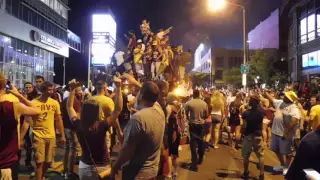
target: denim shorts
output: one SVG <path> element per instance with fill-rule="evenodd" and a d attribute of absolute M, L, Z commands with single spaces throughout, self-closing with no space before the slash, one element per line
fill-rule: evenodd
<path fill-rule="evenodd" d="M 272 135 L 271 148 L 270 148 L 273 152 L 278 153 L 280 153 L 282 155 L 292 155 L 293 151 L 293 139 L 292 137 L 288 137 L 284 139 L 280 136 L 273 134 Z"/>
<path fill-rule="evenodd" d="M 212 122 L 213 124 L 217 124 L 222 122 L 222 116 L 220 115 L 215 114 L 211 114 Z"/>

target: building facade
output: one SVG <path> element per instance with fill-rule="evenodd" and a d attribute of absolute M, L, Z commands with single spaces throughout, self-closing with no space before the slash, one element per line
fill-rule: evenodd
<path fill-rule="evenodd" d="M 211 76 L 211 81 L 216 85 L 224 85 L 223 76 L 223 71 L 228 70 L 229 70 L 235 67 L 240 68 L 240 67 L 243 62 L 243 52 L 242 50 L 238 50 L 221 48 L 208 48 L 205 52 L 204 49 L 206 48 L 198 48 L 195 53 L 195 60 L 194 67 L 192 71 L 196 72 L 209 73 Z M 201 54 L 200 52 L 201 49 Z"/>
<path fill-rule="evenodd" d="M 285 0 L 283 6 L 280 11 L 280 49 L 282 56 L 286 57 L 289 61 L 289 68 L 291 80 L 313 81 L 317 82 L 320 76 L 320 0 Z"/>
<path fill-rule="evenodd" d="M 69 57 L 69 47 L 71 46 L 73 49 L 81 51 L 81 42 L 80 38 L 75 38 L 76 35 L 68 31 L 68 0 L 0 0 L 0 71 L 3 72 L 7 79 L 17 87 L 23 87 L 24 82 L 33 82 L 36 75 L 42 75 L 47 80 L 52 82 L 55 75 L 54 69 L 55 59 L 64 59 Z"/>
<path fill-rule="evenodd" d="M 259 24 L 252 30 L 248 33 L 248 43 L 249 49 L 257 50 L 260 49 L 270 48 L 279 49 L 279 10 L 277 9 L 271 13 L 271 15 Z"/>

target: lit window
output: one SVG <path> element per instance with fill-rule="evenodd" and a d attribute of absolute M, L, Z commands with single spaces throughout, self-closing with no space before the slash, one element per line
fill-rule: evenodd
<path fill-rule="evenodd" d="M 300 34 L 301 38 L 300 43 L 302 44 L 306 42 L 307 42 L 307 35 L 306 37 L 307 31 L 307 27 L 306 29 L 307 25 L 307 18 L 303 18 L 300 22 Z"/>
<path fill-rule="evenodd" d="M 308 67 L 308 54 L 306 54 L 302 56 L 302 66 L 304 67 Z"/>
<path fill-rule="evenodd" d="M 314 52 L 313 52 L 306 54 L 302 56 L 302 64 L 303 68 L 311 67 L 320 66 L 320 51 L 316 51 Z"/>
<path fill-rule="evenodd" d="M 314 40 L 315 38 L 315 14 L 311 14 L 313 15 L 309 15 L 308 18 L 308 41 Z"/>
<path fill-rule="evenodd" d="M 308 66 L 318 66 L 319 65 L 317 57 L 317 51 L 313 52 L 308 54 Z"/>

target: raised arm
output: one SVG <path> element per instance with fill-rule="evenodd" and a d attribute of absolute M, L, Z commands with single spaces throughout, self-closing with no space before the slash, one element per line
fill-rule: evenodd
<path fill-rule="evenodd" d="M 77 84 L 75 80 L 73 80 L 69 82 L 70 92 L 69 96 L 67 100 L 67 104 L 66 106 L 68 114 L 70 120 L 75 117 L 80 118 L 76 112 L 73 106 L 74 104 L 75 94 L 75 90 L 77 87 L 76 83 Z"/>
<path fill-rule="evenodd" d="M 118 124 L 117 121 L 117 119 L 122 110 L 123 105 L 123 101 L 121 89 L 121 80 L 116 78 L 115 78 L 114 82 L 116 86 L 115 93 L 115 109 L 111 114 L 110 116 L 104 118 L 107 118 L 105 119 L 108 123 L 110 125 Z"/>

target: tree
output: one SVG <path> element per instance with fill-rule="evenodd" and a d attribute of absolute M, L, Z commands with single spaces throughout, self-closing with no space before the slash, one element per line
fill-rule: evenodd
<path fill-rule="evenodd" d="M 206 73 L 198 72 L 192 75 L 192 82 L 194 86 L 202 86 L 206 84 L 206 83 L 209 84 L 210 84 L 210 74 Z"/>
<path fill-rule="evenodd" d="M 266 53 L 260 50 L 250 57 L 249 66 L 249 73 L 248 75 L 250 79 L 254 79 L 258 77 L 259 77 L 259 81 L 263 83 L 268 83 L 270 76 L 271 69 L 270 64 L 270 59 Z"/>
<path fill-rule="evenodd" d="M 287 66 L 286 62 L 279 61 L 276 59 L 271 59 L 275 57 L 270 56 L 266 53 L 260 50 L 250 57 L 249 68 L 249 75 L 248 73 L 249 78 L 248 78 L 250 82 L 254 82 L 253 80 L 259 77 L 259 83 L 265 83 L 270 86 L 273 87 L 284 84 L 287 82 Z"/>
<path fill-rule="evenodd" d="M 223 80 L 225 84 L 228 84 L 237 86 L 241 86 L 242 82 L 242 77 L 241 73 L 240 68 L 233 68 L 229 70 L 223 72 Z"/>

